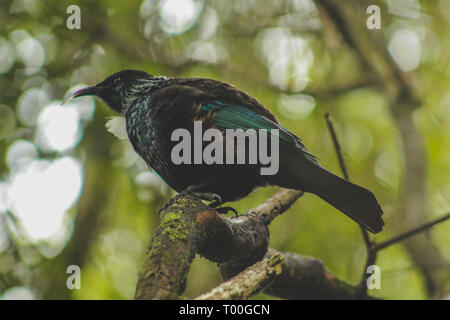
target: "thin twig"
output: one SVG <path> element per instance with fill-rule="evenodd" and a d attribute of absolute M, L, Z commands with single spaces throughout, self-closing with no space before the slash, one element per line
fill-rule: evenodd
<path fill-rule="evenodd" d="M 359 285 L 361 296 L 367 293 L 365 284 L 367 279 L 369 275 L 366 273 L 367 267 L 375 263 L 376 259 L 376 252 L 373 248 L 375 244 L 370 238 L 368 233 L 366 229 L 361 225 L 359 225 L 364 241 L 367 251 L 366 267 L 363 272 L 363 276 L 362 277 Z M 340 167 L 345 179 L 348 181 L 350 181 L 348 173 L 342 154 L 341 149 L 332 121 L 331 116 L 327 112 L 325 116 L 329 131 L 331 135 L 336 152 L 339 161 Z"/>
<path fill-rule="evenodd" d="M 335 149 L 343 175 L 346 180 L 350 181 L 344 160 L 342 154 L 340 145 L 335 132 L 331 117 L 329 113 L 326 113 L 325 116 L 326 121 L 332 138 Z"/>
<path fill-rule="evenodd" d="M 284 212 L 292 206 L 296 201 L 296 200 L 304 195 L 304 192 L 299 190 L 285 189 L 283 188 L 267 199 L 263 203 L 248 211 L 263 217 L 265 221 L 266 225 L 270 224 L 276 217 Z"/>
<path fill-rule="evenodd" d="M 421 90 L 417 86 L 417 81 L 414 74 L 402 71 L 389 54 L 386 44 L 386 40 L 383 33 L 371 32 L 364 27 L 365 19 L 355 19 L 355 14 L 358 10 L 356 1 L 322 0 L 314 0 L 315 4 L 324 11 L 334 32 L 340 34 L 342 39 L 356 54 L 361 65 L 365 68 L 364 72 L 374 73 L 379 80 L 374 80 L 381 84 L 382 92 L 386 98 L 394 121 L 399 130 L 399 136 L 402 140 L 405 172 L 403 176 L 403 187 L 400 199 L 399 212 L 394 216 L 398 223 L 392 226 L 403 225 L 406 229 L 415 228 L 410 223 L 415 220 L 417 225 L 426 223 L 426 150 L 422 134 L 413 121 L 413 111 L 422 104 Z M 443 255 L 430 237 L 424 235 L 415 237 L 404 244 L 414 263 L 422 270 L 429 296 L 433 296 L 442 294 L 441 290 L 446 291 L 447 281 L 449 273 L 440 271 L 429 267 L 429 261 L 434 261 L 439 264 L 448 265 L 448 260 Z"/>
<path fill-rule="evenodd" d="M 381 250 L 389 246 L 397 243 L 426 230 L 432 227 L 437 224 L 441 223 L 449 219 L 450 219 L 450 212 L 448 212 L 440 217 L 433 220 L 420 226 L 419 226 L 399 235 L 395 236 L 392 238 L 383 242 L 374 245 L 373 250 L 377 251 Z"/>
<path fill-rule="evenodd" d="M 367 267 L 374 264 L 376 260 L 378 251 L 379 251 L 391 245 L 395 244 L 430 228 L 435 225 L 450 219 L 450 212 L 436 219 L 412 229 L 383 242 L 377 244 L 376 242 L 371 240 L 367 231 L 360 225 L 367 251 L 367 255 L 364 272 L 359 285 L 359 296 L 362 297 L 367 296 L 367 288 L 366 284 L 369 274 L 366 273 Z M 350 181 L 348 175 L 348 174 L 342 154 L 341 149 L 330 115 L 326 112 L 325 117 L 333 141 L 342 172 L 346 180 Z"/>
<path fill-rule="evenodd" d="M 336 152 L 339 161 L 340 167 L 344 177 L 347 181 L 350 181 L 348 173 L 342 154 L 340 145 L 335 131 L 334 128 L 331 117 L 328 112 L 324 115 L 331 135 Z M 370 238 L 368 232 L 360 225 L 361 230 L 365 244 L 368 249 L 372 247 L 373 243 Z"/>

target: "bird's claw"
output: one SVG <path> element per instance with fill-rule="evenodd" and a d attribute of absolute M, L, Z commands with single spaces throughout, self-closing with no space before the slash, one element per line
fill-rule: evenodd
<path fill-rule="evenodd" d="M 237 218 L 239 215 L 236 209 L 235 209 L 231 207 L 227 206 L 228 207 L 221 207 L 215 208 L 215 211 L 222 215 L 226 214 L 230 211 L 232 211 L 235 215 Z"/>
<path fill-rule="evenodd" d="M 196 185 L 191 185 L 181 192 L 180 194 L 190 194 L 195 196 L 202 200 L 211 201 L 209 205 L 209 207 L 213 208 L 217 212 L 220 214 L 226 214 L 230 211 L 232 211 L 236 216 L 237 218 L 238 214 L 237 210 L 231 207 L 221 207 L 222 203 L 222 199 L 220 195 L 210 192 L 200 192 L 194 191 L 198 188 L 197 187 Z"/>
<path fill-rule="evenodd" d="M 189 186 L 180 193 L 181 194 L 190 194 L 195 196 L 200 199 L 208 201 L 211 201 L 214 206 L 213 208 L 216 207 L 220 206 L 222 203 L 222 198 L 217 194 L 210 192 L 202 192 L 194 191 L 197 189 L 197 185 L 192 185 L 190 186 Z"/>

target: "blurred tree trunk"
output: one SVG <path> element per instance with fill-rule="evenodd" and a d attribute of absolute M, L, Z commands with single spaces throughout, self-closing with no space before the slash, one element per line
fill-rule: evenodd
<path fill-rule="evenodd" d="M 94 121 L 86 128 L 82 146 L 87 155 L 84 165 L 84 185 L 81 197 L 77 207 L 77 212 L 74 222 L 73 233 L 63 252 L 40 268 L 34 278 L 34 285 L 41 289 L 42 299 L 70 299 L 72 291 L 67 288 L 67 278 L 71 275 L 66 273 L 67 267 L 71 265 L 75 265 L 82 269 L 85 264 L 90 252 L 100 233 L 105 223 L 105 207 L 109 204 L 110 190 L 114 177 L 110 156 L 111 135 L 104 133 L 104 118 L 102 113 L 97 112 Z"/>

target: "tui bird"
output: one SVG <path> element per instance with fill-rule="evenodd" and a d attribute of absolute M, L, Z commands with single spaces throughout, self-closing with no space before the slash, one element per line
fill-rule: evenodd
<path fill-rule="evenodd" d="M 113 110 L 125 117 L 127 134 L 135 150 L 156 173 L 170 186 L 178 192 L 190 192 L 205 200 L 215 200 L 213 206 L 220 206 L 222 202 L 233 201 L 246 196 L 257 187 L 271 185 L 300 190 L 315 194 L 375 234 L 382 230 L 384 223 L 382 217 L 383 213 L 374 195 L 366 189 L 340 178 L 321 166 L 315 156 L 310 153 L 299 138 L 279 124 L 274 114 L 255 98 L 229 84 L 215 80 L 199 78 L 172 78 L 151 75 L 143 71 L 135 70 L 124 70 L 116 73 L 94 86 L 84 88 L 74 93 L 72 98 L 81 96 L 92 95 L 99 97 Z M 189 164 L 185 163 L 174 164 L 170 154 L 177 142 L 171 140 L 174 129 L 183 128 L 192 133 L 194 129 L 194 121 L 202 121 L 203 130 L 214 128 L 221 131 L 223 144 L 226 139 L 225 133 L 226 129 L 257 129 L 278 130 L 279 144 L 279 170 L 274 175 L 261 175 L 258 169 L 262 164 Z"/>

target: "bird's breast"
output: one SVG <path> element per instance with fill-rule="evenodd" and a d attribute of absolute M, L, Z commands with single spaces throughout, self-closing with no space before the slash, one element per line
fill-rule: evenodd
<path fill-rule="evenodd" d="M 126 116 L 126 126 L 129 139 L 135 150 L 148 166 L 158 173 L 170 186 L 176 190 L 183 188 L 185 184 L 182 178 L 178 173 L 180 169 L 171 161 L 171 152 L 174 143 L 171 139 L 171 135 L 173 131 L 183 125 L 173 114 L 169 113 L 163 116 L 163 111 L 143 105 L 134 105 L 128 112 Z"/>

